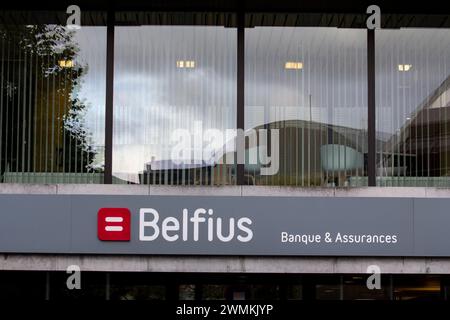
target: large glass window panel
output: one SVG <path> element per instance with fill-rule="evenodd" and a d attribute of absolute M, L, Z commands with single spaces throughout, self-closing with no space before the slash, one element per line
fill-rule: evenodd
<path fill-rule="evenodd" d="M 49 272 L 48 277 L 48 294 L 50 300 L 103 300 L 107 297 L 107 286 L 106 282 L 107 276 L 104 272 L 82 272 L 80 278 L 80 283 L 81 289 L 69 289 L 67 283 L 71 274 L 66 272 Z M 75 284 L 75 280 L 71 279 L 73 281 L 68 283 Z"/>
<path fill-rule="evenodd" d="M 234 184 L 234 165 L 222 160 L 226 153 L 235 150 L 226 148 L 227 135 L 226 131 L 236 127 L 236 29 L 213 26 L 120 26 L 115 29 L 114 119 L 113 172 L 115 183 L 206 185 Z M 211 144 L 211 131 L 222 137 Z M 180 132 L 185 140 L 181 141 Z"/>
<path fill-rule="evenodd" d="M 393 295 L 393 300 L 397 300 L 422 301 L 428 301 L 439 300 L 444 298 L 443 293 L 441 290 L 441 277 L 434 275 L 395 275 L 393 282 L 394 286 Z"/>
<path fill-rule="evenodd" d="M 103 183 L 104 150 L 105 75 L 106 59 L 106 27 L 98 26 L 83 26 L 77 30 L 70 30 L 56 21 L 52 21 L 47 24 L 32 24 L 42 20 L 32 14 L 18 14 L 11 12 L 1 12 L 4 24 L 0 25 L 0 181 L 11 183 Z"/>
<path fill-rule="evenodd" d="M 398 30 L 376 30 L 376 86 L 377 152 L 377 186 L 450 186 L 450 79 L 450 34 L 448 29 L 402 29 Z"/>
<path fill-rule="evenodd" d="M 111 300 L 165 300 L 167 295 L 167 285 L 163 282 L 168 280 L 164 276 L 152 273 L 143 273 L 121 272 L 112 272 L 110 275 L 110 284 L 109 295 Z"/>
<path fill-rule="evenodd" d="M 389 300 L 391 287 L 390 286 L 390 278 L 386 275 L 381 278 L 381 289 L 369 289 L 367 286 L 368 275 L 352 275 L 350 276 L 343 276 L 343 288 L 342 286 L 343 293 L 343 300 Z"/>
<path fill-rule="evenodd" d="M 245 107 L 245 122 L 246 136 L 270 130 L 265 140 L 259 138 L 253 145 L 249 138 L 246 145 L 247 153 L 245 171 L 248 183 L 262 185 L 317 186 L 352 186 L 367 185 L 366 167 L 367 149 L 367 30 L 309 27 L 258 27 L 246 30 Z M 267 173 L 262 170 L 268 162 L 264 154 L 265 144 L 269 147 L 272 160 L 277 152 L 279 156 L 278 170 Z M 263 151 L 255 161 L 251 154 L 257 149 Z"/>
<path fill-rule="evenodd" d="M 10 271 L 2 270 L 0 273 L 0 298 L 2 301 L 31 299 L 36 300 L 44 300 L 46 297 L 46 272 L 38 271 Z"/>

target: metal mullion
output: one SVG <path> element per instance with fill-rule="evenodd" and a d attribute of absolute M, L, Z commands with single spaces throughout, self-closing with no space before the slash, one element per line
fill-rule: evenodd
<path fill-rule="evenodd" d="M 58 85 L 58 89 L 54 93 L 56 96 L 58 100 L 57 101 L 57 109 L 55 120 L 56 118 L 57 126 L 56 132 L 57 136 L 57 141 L 56 145 L 52 146 L 55 153 L 55 164 L 56 168 L 55 171 L 59 173 L 60 164 L 59 149 L 60 144 L 61 140 L 60 137 L 64 132 L 65 131 L 61 131 L 62 127 L 60 122 L 62 118 L 60 113 L 61 109 L 61 106 L 60 99 L 59 95 L 62 89 L 61 86 L 61 70 L 57 73 Z M 57 180 L 59 181 L 57 182 L 63 182 L 61 181 Z M 55 102 L 55 97 L 54 100 Z"/>
<path fill-rule="evenodd" d="M 313 132 L 312 115 L 312 104 L 311 83 L 311 78 L 308 82 L 308 101 L 309 117 L 308 132 L 307 130 L 308 136 L 308 162 L 307 166 L 308 176 L 308 187 L 313 187 L 311 170 L 313 161 L 312 162 L 313 158 L 314 151 L 312 154 L 311 152 L 312 136 Z M 310 59 L 310 55 L 311 51 L 309 49 L 308 51 L 308 62 Z M 304 56 L 302 53 L 302 61 L 304 61 Z"/>
<path fill-rule="evenodd" d="M 32 122 L 32 89 L 33 83 L 32 79 L 33 57 L 32 51 L 30 51 L 29 68 L 30 66 L 29 79 L 29 86 L 28 113 L 28 129 L 27 150 L 27 155 L 28 159 L 27 164 L 27 171 L 30 176 L 31 164 L 31 133 L 33 129 Z"/>
<path fill-rule="evenodd" d="M 325 85 L 325 96 L 326 102 L 322 105 L 325 113 L 323 121 L 321 122 L 324 130 L 323 135 L 323 140 L 322 144 L 327 146 L 333 142 L 330 139 L 330 127 L 332 122 L 330 116 L 331 111 L 330 108 L 331 100 L 330 102 L 331 89 L 330 91 L 329 81 L 331 74 L 330 67 L 329 56 L 327 53 L 324 57 L 324 65 L 325 69 L 323 73 L 325 74 L 326 80 L 324 81 Z M 324 171 L 326 187 L 329 185 L 330 172 L 329 168 L 330 158 L 328 155 L 326 163 L 328 167 Z M 326 43 L 327 48 L 326 52 L 330 52 L 330 43 Z M 322 81 L 322 76 L 319 72 L 318 78 Z"/>
<path fill-rule="evenodd" d="M 421 112 L 421 122 L 420 129 L 421 135 L 420 133 L 421 149 L 422 153 L 421 154 L 421 161 L 420 176 L 423 181 L 424 175 L 424 160 L 426 156 L 426 153 L 424 152 L 425 148 L 425 143 L 424 138 L 425 130 L 426 112 Z M 426 97 L 426 93 L 430 92 L 428 91 L 424 91 L 424 86 L 421 86 L 421 97 Z M 422 51 L 426 50 L 422 46 L 422 48 L 417 49 L 420 50 L 421 56 L 424 56 L 424 52 Z M 424 103 L 426 103 L 426 98 L 421 100 L 424 100 Z M 425 69 L 427 65 L 425 62 Z"/>
<path fill-rule="evenodd" d="M 65 175 L 67 169 L 65 164 L 66 162 L 66 133 L 65 122 L 63 121 L 63 137 L 62 158 L 62 172 L 64 173 L 64 177 L 69 175 Z M 64 78 L 64 100 L 63 111 L 63 115 L 64 119 L 66 116 L 67 108 L 68 88 L 67 90 L 68 79 L 67 68 L 64 68 L 63 74 Z M 70 136 L 69 138 L 69 144 L 70 142 Z M 69 156 L 70 158 L 70 153 Z"/>
<path fill-rule="evenodd" d="M 112 166 L 113 156 L 112 152 L 113 146 L 113 120 L 114 122 L 113 113 L 114 69 L 114 46 L 115 12 L 114 10 L 108 10 L 107 17 L 107 39 L 106 72 L 106 89 L 105 112 L 105 153 L 104 176 L 104 184 L 112 184 Z"/>
<path fill-rule="evenodd" d="M 12 98 L 11 105 L 11 163 L 10 170 L 13 171 L 13 167 L 14 155 L 15 149 L 14 151 L 13 146 L 14 136 L 13 138 L 14 130 L 14 109 L 15 105 L 14 88 L 14 77 L 16 73 L 15 62 L 15 57 L 16 53 L 15 48 L 17 47 L 13 45 L 13 55 L 12 60 L 13 58 L 12 67 L 12 72 L 11 76 L 12 80 L 10 83 L 10 90 Z M 16 166 L 16 174 L 17 172 L 17 164 Z M 17 144 L 15 148 L 18 148 Z M 18 118 L 18 113 L 17 116 Z"/>
<path fill-rule="evenodd" d="M 376 140 L 376 120 L 375 87 L 375 30 L 367 30 L 367 48 L 368 80 L 368 186 L 376 186 L 376 150 L 375 146 Z"/>
<path fill-rule="evenodd" d="M 150 72 L 155 72 L 157 69 L 157 64 L 155 63 L 155 59 L 152 58 L 156 56 L 156 51 L 155 46 L 151 46 L 150 49 L 151 51 L 151 55 L 149 59 L 151 64 Z M 153 169 L 152 168 L 153 173 L 151 177 L 152 179 L 151 184 L 156 185 L 158 173 Z M 157 139 L 152 139 L 153 142 L 155 142 L 155 145 L 159 145 L 160 137 L 162 134 L 160 130 L 156 136 Z M 149 115 L 153 123 L 152 127 L 154 128 L 158 127 L 156 125 L 156 117 L 152 118 L 152 114 L 156 114 L 153 112 L 153 113 Z M 159 110 L 158 104 L 155 103 L 152 107 L 152 110 Z M 154 86 L 158 87 L 158 83 Z M 151 165 L 150 168 L 151 170 Z"/>
<path fill-rule="evenodd" d="M 0 173 L 4 172 L 3 163 L 3 157 L 2 159 L 3 153 L 2 154 L 3 149 L 3 119 L 3 107 L 4 109 L 3 101 L 4 103 L 3 96 L 4 96 L 3 91 L 0 97 L 0 104 L 1 108 L 0 115 Z M 2 55 L 1 66 L 1 78 L 0 83 L 2 91 L 4 88 L 4 62 L 5 44 L 5 40 L 3 37 L 2 42 L 2 50 L 1 57 Z M 5 169 L 6 167 L 6 160 L 5 162 Z"/>
<path fill-rule="evenodd" d="M 177 31 L 180 30 L 175 26 L 171 26 L 171 38 L 168 57 L 169 57 L 170 64 L 165 63 L 165 67 L 167 70 L 167 74 L 169 74 L 173 77 L 170 81 L 171 84 L 175 84 L 178 80 L 175 74 L 178 71 L 172 67 L 172 61 L 176 61 L 175 52 L 177 52 L 175 48 L 180 44 L 176 41 L 178 33 Z M 174 185 L 175 173 L 178 169 L 176 164 L 171 160 L 171 156 L 167 149 L 164 151 L 168 153 L 162 158 L 167 159 L 168 164 L 170 164 L 165 172 L 165 184 L 170 185 Z M 184 37 L 181 45 L 182 49 L 185 53 L 183 59 L 189 60 L 193 59 L 193 53 L 188 55 L 186 50 L 189 45 L 189 37 Z M 186 83 L 182 78 L 182 87 L 181 91 L 182 93 L 183 101 L 188 101 L 188 91 Z M 168 136 L 171 131 L 172 132 L 174 124 L 167 120 L 166 131 Z M 168 107 L 178 110 L 178 106 L 182 109 L 185 107 L 178 105 L 176 101 L 173 101 L 173 105 Z M 195 48 L 195 37 L 194 35 L 192 42 Z M 176 125 L 177 127 L 179 123 L 175 120 Z M 175 45 L 172 48 L 172 42 Z M 173 30 L 174 28 L 178 30 Z M 195 34 L 195 31 L 192 32 Z M 202 97 L 202 94 L 199 95 Z"/>
<path fill-rule="evenodd" d="M 51 132 L 51 150 L 50 169 L 50 173 L 54 173 L 54 151 L 55 147 L 54 143 L 55 139 L 54 137 L 55 133 L 54 131 L 55 125 L 55 94 L 56 96 L 55 84 L 57 76 L 57 72 L 53 77 L 52 92 L 52 107 L 51 105 L 52 112 L 51 127 L 52 125 Z M 53 68 L 56 64 L 56 62 L 54 54 L 53 57 Z"/>
<path fill-rule="evenodd" d="M 295 149 L 294 154 L 295 152 L 295 186 L 298 186 L 299 174 L 299 145 L 298 147 L 299 139 L 299 134 L 298 125 L 294 125 L 295 135 L 293 143 Z M 295 89 L 296 87 L 295 96 L 295 100 L 297 105 L 296 108 L 298 115 L 297 123 L 299 123 L 301 119 L 301 110 L 302 104 L 300 100 L 299 94 L 300 90 L 300 77 L 298 74 L 295 78 Z M 301 57 L 303 62 L 306 63 L 303 54 L 301 56 L 299 48 L 301 45 L 303 53 L 303 47 L 300 41 L 300 45 L 296 47 L 296 58 Z M 302 84 L 304 80 L 302 77 Z"/>
<path fill-rule="evenodd" d="M 46 87 L 46 95 L 45 106 L 46 110 L 45 115 L 46 120 L 45 121 L 45 131 L 44 135 L 45 141 L 45 155 L 44 168 L 45 166 L 44 172 L 47 173 L 48 169 L 48 133 L 49 123 L 48 119 L 49 97 L 49 92 L 50 80 L 49 82 L 50 74 L 49 75 L 48 70 L 50 63 L 50 57 L 51 56 L 47 55 L 47 61 L 46 70 L 47 74 Z M 47 183 L 47 175 L 45 175 L 45 183 Z"/>
<path fill-rule="evenodd" d="M 22 131 L 22 163 L 21 168 L 22 174 L 24 173 L 25 163 L 26 137 L 27 119 L 26 104 L 27 106 L 26 99 L 26 88 L 27 80 L 26 82 L 27 76 L 27 54 L 25 49 L 24 52 L 24 56 L 23 77 L 23 100 L 22 104 L 23 104 L 22 108 L 23 112 Z"/>
<path fill-rule="evenodd" d="M 37 139 L 36 137 L 38 136 L 37 130 L 38 112 L 38 91 L 39 75 L 38 77 L 39 71 L 38 67 L 39 63 L 39 56 L 36 52 L 35 67 L 35 72 L 34 99 L 36 107 L 35 109 L 34 116 L 34 128 L 33 154 L 37 154 L 37 150 L 38 146 Z M 37 162 L 38 162 L 35 156 L 34 155 L 33 168 L 33 173 L 36 173 L 37 168 L 36 167 Z"/>
<path fill-rule="evenodd" d="M 6 104 L 5 125 L 6 128 L 5 133 L 5 173 L 8 168 L 8 150 L 9 142 L 8 138 L 9 120 L 9 105 L 8 92 L 7 90 L 6 100 Z M 10 55 L 11 57 L 10 49 L 11 51 L 10 44 L 10 39 L 6 42 L 8 43 L 7 52 L 7 72 L 6 76 L 7 88 L 9 91 L 8 83 L 9 85 L 10 68 L 11 70 L 10 61 Z"/>
<path fill-rule="evenodd" d="M 428 107 L 426 108 L 427 130 L 427 135 L 426 133 L 427 141 L 427 172 L 426 187 L 430 186 L 429 185 L 430 177 L 430 163 L 431 159 L 430 154 L 431 153 L 430 146 L 430 108 Z M 429 48 L 430 47 L 426 46 L 426 78 L 429 79 L 430 73 L 429 52 Z M 427 86 L 426 91 L 427 93 L 431 92 L 430 86 L 430 82 L 428 80 L 426 87 Z M 427 107 L 429 104 L 430 100 L 429 95 L 426 100 Z"/>
<path fill-rule="evenodd" d="M 306 159 L 305 152 L 305 142 L 304 144 L 305 138 L 305 120 L 304 122 L 303 120 L 298 122 L 301 124 L 301 186 L 305 188 L 305 157 Z M 299 90 L 302 94 L 302 109 L 304 110 L 305 104 L 306 106 L 305 99 L 305 78 L 302 78 L 301 85 L 301 90 Z M 311 77 L 311 75 L 309 71 L 308 72 L 308 85 L 310 85 Z M 306 46 L 302 46 L 302 60 L 304 57 L 304 47 Z M 309 55 L 308 57 L 308 62 L 304 61 L 309 64 Z M 308 70 L 310 70 L 311 66 L 309 66 Z M 299 142 L 298 140 L 296 144 L 300 143 Z M 304 112 L 302 112 L 303 114 L 304 116 Z M 286 149 L 286 144 L 285 147 Z"/>
<path fill-rule="evenodd" d="M 395 178 L 394 170 L 395 160 L 395 150 L 397 141 L 396 130 L 396 124 L 395 124 L 393 119 L 392 119 L 391 124 L 391 130 L 393 137 L 391 141 L 390 150 L 391 148 L 391 173 L 390 186 L 393 186 Z M 391 110 L 394 108 L 394 104 L 396 100 L 396 94 L 394 88 L 393 82 L 395 81 L 394 77 L 392 77 L 392 83 L 390 86 L 391 95 L 390 104 L 390 108 L 389 112 L 392 118 L 393 118 L 394 118 L 393 112 L 394 114 L 394 110 Z M 395 52 L 391 52 L 389 49 L 390 55 L 391 65 L 395 65 L 395 63 L 394 56 Z M 387 184 L 389 180 L 386 180 Z M 389 38 L 387 42 L 388 44 L 389 40 Z M 398 87 L 398 83 L 397 86 L 395 87 Z M 388 94 L 387 92 L 386 95 Z"/>
<path fill-rule="evenodd" d="M 17 74 L 17 86 L 14 87 L 17 88 L 17 91 L 14 90 L 12 93 L 12 106 L 16 109 L 15 112 L 12 111 L 11 115 L 17 117 L 16 122 L 16 126 L 15 130 L 12 129 L 12 134 L 14 131 L 15 137 L 11 136 L 12 139 L 16 138 L 15 162 L 16 160 L 15 172 L 17 175 L 20 171 L 19 166 L 20 152 L 21 148 L 20 147 L 20 118 L 21 120 L 20 113 L 21 109 L 20 107 L 21 97 L 20 92 L 21 94 L 21 84 L 20 86 L 21 78 L 21 52 L 19 47 L 17 47 L 17 52 L 18 58 L 13 62 L 17 62 L 17 69 L 15 72 L 15 63 L 14 65 L 12 78 L 14 83 L 16 72 Z M 15 104 L 15 96 L 14 92 L 17 92 L 17 107 Z M 13 126 L 13 122 L 11 122 L 12 127 Z M 13 159 L 13 152 L 11 155 Z"/>
<path fill-rule="evenodd" d="M 19 167 L 20 151 L 21 150 L 20 143 L 20 119 L 21 119 L 20 115 L 21 107 L 20 108 L 21 102 L 21 70 L 21 51 L 19 47 L 18 48 L 18 59 L 17 57 L 18 68 L 17 72 L 18 76 L 17 89 L 17 104 L 16 113 L 17 117 L 16 138 L 16 173 L 18 174 L 20 171 Z"/>
<path fill-rule="evenodd" d="M 341 130 L 340 125 L 339 113 L 341 100 L 341 89 L 336 87 L 334 91 L 335 93 L 335 99 L 338 103 L 334 105 L 334 109 L 336 109 L 333 113 L 333 123 L 336 129 L 336 140 L 338 146 L 337 151 L 337 170 L 334 171 L 337 176 L 338 187 L 341 187 L 342 180 L 341 182 L 342 166 L 345 164 L 341 161 L 341 157 L 345 151 L 341 149 L 341 145 L 345 147 L 342 143 L 343 138 L 343 134 L 340 132 L 345 132 L 345 128 Z M 337 54 L 333 56 L 335 69 L 335 79 L 339 77 L 343 68 L 342 60 L 342 47 L 338 43 L 336 50 Z"/>
<path fill-rule="evenodd" d="M 395 100 L 396 98 L 395 105 L 396 106 L 395 110 L 397 122 L 396 125 L 396 129 L 398 133 L 396 136 L 396 142 L 398 155 L 397 156 L 397 168 L 399 168 L 400 164 L 400 160 L 402 155 L 401 146 L 401 142 L 402 136 L 400 120 L 400 95 L 398 91 L 398 89 L 401 85 L 400 73 L 399 75 L 398 73 L 396 77 L 397 81 L 396 85 L 397 91 L 395 94 Z M 399 62 L 403 63 L 402 58 L 401 46 L 397 45 L 397 42 L 396 45 L 396 54 L 397 62 Z M 400 171 L 402 170 L 397 170 L 397 176 L 396 180 L 397 186 L 400 186 L 401 182 L 403 182 L 400 178 Z"/>
<path fill-rule="evenodd" d="M 239 11 L 237 18 L 238 22 L 237 35 L 237 120 L 236 124 L 237 130 L 245 131 L 245 60 L 245 13 Z M 236 163 L 236 177 L 237 185 L 244 185 L 244 164 Z M 239 136 L 237 136 L 236 145 L 236 152 L 243 152 L 238 150 L 241 146 L 244 150 L 244 160 L 245 158 L 245 137 L 242 147 L 240 141 Z M 239 159 L 238 155 L 236 158 Z"/>

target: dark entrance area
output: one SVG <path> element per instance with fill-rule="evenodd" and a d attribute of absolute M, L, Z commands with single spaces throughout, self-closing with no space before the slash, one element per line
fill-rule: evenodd
<path fill-rule="evenodd" d="M 369 290 L 366 285 L 368 274 L 348 274 L 344 275 L 328 274 L 315 275 L 307 274 L 216 274 L 124 272 L 80 272 L 81 289 L 68 290 L 66 283 L 70 274 L 63 272 L 31 271 L 0 271 L 0 299 L 18 299 L 27 298 L 47 300 L 152 300 L 167 300 L 171 301 L 182 300 L 222 300 L 226 301 L 237 300 L 364 300 L 419 300 L 423 301 L 436 300 L 447 300 L 450 281 L 450 277 L 446 275 L 381 275 L 381 289 Z"/>

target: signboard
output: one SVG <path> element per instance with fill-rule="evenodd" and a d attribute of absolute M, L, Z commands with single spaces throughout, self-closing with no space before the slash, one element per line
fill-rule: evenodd
<path fill-rule="evenodd" d="M 203 197 L 96 195 L 0 195 L 0 253 L 130 254 L 169 255 L 247 255 L 270 256 L 450 256 L 450 199 L 386 198 L 243 197 Z"/>

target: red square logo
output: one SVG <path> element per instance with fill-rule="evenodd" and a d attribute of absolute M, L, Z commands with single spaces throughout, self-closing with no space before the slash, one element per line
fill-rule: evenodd
<path fill-rule="evenodd" d="M 131 215 L 129 209 L 125 208 L 101 208 L 98 212 L 98 220 L 97 224 L 98 228 L 98 238 L 103 241 L 130 241 L 130 223 Z"/>

